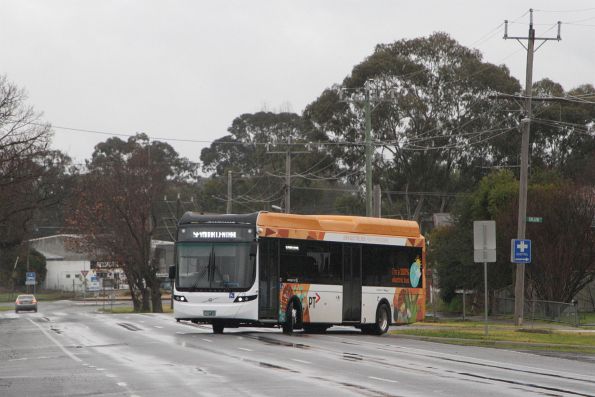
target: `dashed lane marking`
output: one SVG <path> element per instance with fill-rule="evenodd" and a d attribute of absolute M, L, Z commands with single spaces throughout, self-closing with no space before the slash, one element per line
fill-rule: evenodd
<path fill-rule="evenodd" d="M 377 377 L 372 376 L 368 376 L 369 379 L 372 379 L 386 382 L 395 383 L 399 383 L 399 382 L 394 380 L 388 379 Z"/>
<path fill-rule="evenodd" d="M 305 364 L 313 364 L 310 362 L 305 360 L 295 359 L 290 359 L 293 361 Z"/>

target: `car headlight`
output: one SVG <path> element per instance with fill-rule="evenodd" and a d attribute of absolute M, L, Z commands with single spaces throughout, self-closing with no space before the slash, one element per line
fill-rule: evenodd
<path fill-rule="evenodd" d="M 188 301 L 185 296 L 181 295 L 174 295 L 174 300 L 181 302 L 188 302 Z"/>

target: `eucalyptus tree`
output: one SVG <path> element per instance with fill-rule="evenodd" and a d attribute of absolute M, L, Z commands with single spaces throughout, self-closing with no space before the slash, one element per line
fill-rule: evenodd
<path fill-rule="evenodd" d="M 333 141 L 352 144 L 337 145 L 336 154 L 345 166 L 354 169 L 363 169 L 363 136 L 365 116 L 362 102 L 344 101 L 341 92 L 348 94 L 352 91 L 366 89 L 372 96 L 380 92 L 381 100 L 373 101 L 371 120 L 375 148 L 374 165 L 374 183 L 380 183 L 385 190 L 429 192 L 445 192 L 471 186 L 482 176 L 482 168 L 511 160 L 496 158 L 490 143 L 499 140 L 505 142 L 516 139 L 510 132 L 518 125 L 514 114 L 504 111 L 505 106 L 492 99 L 492 95 L 499 92 L 514 94 L 520 90 L 520 85 L 505 66 L 498 66 L 482 61 L 482 55 L 477 51 L 464 47 L 444 33 L 436 33 L 428 37 L 398 41 L 394 43 L 378 45 L 373 54 L 354 67 L 352 73 L 342 83 L 324 91 L 320 97 L 306 108 L 304 116 Z M 421 194 L 417 200 L 416 216 L 409 211 L 409 217 L 418 217 L 425 203 Z M 352 182 L 359 184 L 363 181 L 364 173 L 352 174 Z M 434 208 L 439 204 L 431 203 Z"/>

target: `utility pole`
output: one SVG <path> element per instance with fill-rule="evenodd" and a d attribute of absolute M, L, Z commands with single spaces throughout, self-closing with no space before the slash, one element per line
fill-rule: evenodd
<path fill-rule="evenodd" d="M 285 183 L 285 204 L 284 213 L 291 213 L 291 159 L 293 154 L 309 153 L 309 151 L 293 151 L 292 148 L 293 143 L 291 134 L 288 134 L 287 149 L 284 151 L 267 151 L 268 154 L 285 154 L 286 158 Z"/>
<path fill-rule="evenodd" d="M 374 214 L 373 212 L 374 217 L 376 217 L 380 218 L 381 216 L 381 190 L 380 185 L 376 184 L 373 189 L 374 195 L 373 205 L 374 209 Z"/>
<path fill-rule="evenodd" d="M 228 173 L 227 194 L 227 206 L 226 213 L 231 215 L 232 211 L 232 171 L 228 169 Z"/>
<path fill-rule="evenodd" d="M 365 168 L 366 174 L 366 216 L 372 216 L 373 211 L 372 204 L 372 162 L 373 150 L 371 136 L 371 111 L 369 90 L 365 90 L 365 154 L 366 164 Z"/>
<path fill-rule="evenodd" d="M 285 207 L 285 213 L 290 213 L 291 203 L 291 149 L 292 139 L 291 134 L 288 138 L 288 145 L 286 153 L 286 184 Z"/>
<path fill-rule="evenodd" d="M 505 30 L 504 39 L 515 39 L 525 47 L 527 51 L 526 80 L 525 93 L 525 116 L 522 121 L 521 162 L 519 188 L 519 202 L 517 232 L 517 239 L 525 239 L 526 220 L 529 148 L 530 126 L 532 114 L 532 84 L 533 62 L 535 50 L 535 40 L 543 40 L 539 47 L 549 40 L 561 40 L 560 31 L 561 22 L 558 22 L 558 34 L 556 38 L 536 38 L 533 26 L 533 9 L 530 9 L 530 22 L 529 26 L 528 37 L 512 37 L 508 36 L 508 21 L 505 21 Z M 520 262 L 516 266 L 515 289 L 515 309 L 514 313 L 515 325 L 523 326 L 525 264 Z M 520 40 L 527 40 L 527 46 L 524 45 Z"/>
<path fill-rule="evenodd" d="M 365 203 L 366 211 L 366 216 L 373 216 L 374 212 L 372 196 L 373 187 L 372 189 L 373 177 L 372 162 L 374 154 L 374 145 L 372 141 L 371 112 L 375 106 L 383 102 L 387 102 L 384 95 L 390 94 L 391 98 L 388 102 L 394 101 L 393 89 L 386 89 L 370 88 L 371 83 L 375 83 L 375 80 L 367 80 L 364 87 L 352 89 L 342 88 L 340 92 L 341 101 L 352 103 L 363 104 L 365 116 L 365 139 L 364 143 L 365 163 L 366 191 Z M 344 94 L 352 92 L 347 98 Z M 372 105 L 374 101 L 374 107 Z"/>

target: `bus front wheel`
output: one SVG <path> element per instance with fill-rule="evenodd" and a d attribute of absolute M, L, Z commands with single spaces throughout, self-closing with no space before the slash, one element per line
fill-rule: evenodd
<path fill-rule="evenodd" d="M 215 334 L 222 334 L 224 330 L 224 324 L 222 323 L 216 322 L 212 324 L 213 332 Z"/>
<path fill-rule="evenodd" d="M 286 311 L 285 321 L 282 326 L 283 330 L 283 333 L 287 334 L 291 334 L 294 330 L 299 322 L 300 315 L 299 307 L 296 306 L 293 300 L 288 303 Z"/>

